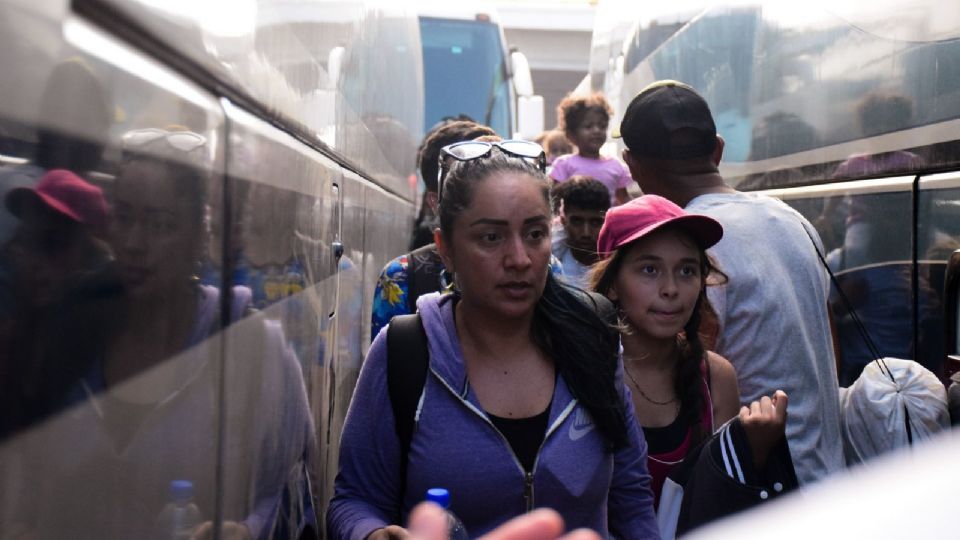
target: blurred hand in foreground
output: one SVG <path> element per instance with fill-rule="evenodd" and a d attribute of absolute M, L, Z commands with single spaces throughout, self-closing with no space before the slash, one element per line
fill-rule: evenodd
<path fill-rule="evenodd" d="M 563 520 L 557 512 L 547 509 L 539 509 L 513 519 L 484 536 L 479 540 L 601 540 L 599 535 L 589 530 L 577 530 L 563 536 L 564 528 Z M 420 503 L 411 513 L 408 528 L 411 540 L 447 540 L 447 522 L 443 509 L 432 503 Z"/>

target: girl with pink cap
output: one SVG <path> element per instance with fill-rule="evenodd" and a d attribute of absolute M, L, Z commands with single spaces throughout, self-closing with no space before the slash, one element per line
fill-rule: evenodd
<path fill-rule="evenodd" d="M 636 414 L 649 446 L 648 465 L 657 504 L 666 475 L 696 444 L 713 433 L 714 429 L 738 414 L 740 403 L 736 375 L 729 361 L 704 347 L 700 334 L 701 321 L 711 310 L 705 293 L 707 285 L 727 279 L 711 262 L 705 251 L 721 239 L 724 231 L 718 222 L 706 216 L 685 213 L 679 206 L 659 196 L 647 195 L 608 210 L 598 241 L 598 250 L 601 260 L 593 267 L 590 278 L 592 288 L 611 299 L 620 311 L 624 369 Z"/>

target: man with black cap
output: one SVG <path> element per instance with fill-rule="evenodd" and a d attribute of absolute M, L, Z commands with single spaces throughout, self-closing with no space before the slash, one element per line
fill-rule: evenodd
<path fill-rule="evenodd" d="M 689 85 L 670 80 L 651 83 L 632 100 L 614 137 L 622 137 L 626 148 L 622 154 L 632 176 L 644 193 L 662 195 L 691 212 L 711 216 L 724 226 L 724 238 L 709 251 L 730 281 L 725 285 L 708 288 L 708 296 L 719 318 L 719 332 L 716 351 L 730 360 L 736 368 L 742 399 L 746 404 L 781 388 L 791 397 L 786 434 L 800 483 L 810 483 L 843 467 L 837 378 L 827 305 L 829 281 L 814 249 L 824 250 L 816 231 L 804 217 L 777 199 L 737 191 L 725 183 L 718 170 L 724 147 L 706 101 Z"/>

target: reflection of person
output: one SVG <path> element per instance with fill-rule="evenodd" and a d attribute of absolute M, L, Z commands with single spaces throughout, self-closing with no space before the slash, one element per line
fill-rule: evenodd
<path fill-rule="evenodd" d="M 724 237 L 709 252 L 730 279 L 726 285 L 708 288 L 708 296 L 718 316 L 719 332 L 716 350 L 735 366 L 743 401 L 755 401 L 778 387 L 791 397 L 787 436 L 800 483 L 814 481 L 844 467 L 840 429 L 838 387 L 827 305 L 830 284 L 814 248 L 823 249 L 815 230 L 801 215 L 777 199 L 739 192 L 727 185 L 717 170 L 724 148 L 706 102 L 692 87 L 676 81 L 658 81 L 645 88 L 630 102 L 619 130 L 627 148 L 622 155 L 643 192 L 660 195 L 692 212 L 711 216 L 723 225 Z"/>
<path fill-rule="evenodd" d="M 705 251 L 721 239 L 724 229 L 710 217 L 688 214 L 675 204 L 655 195 L 646 195 L 609 210 L 599 236 L 598 250 L 603 258 L 591 273 L 593 289 L 613 300 L 620 311 L 625 330 L 621 334 L 625 373 L 633 391 L 634 408 L 648 444 L 648 467 L 652 475 L 655 500 L 659 501 L 663 483 L 668 473 L 695 446 L 738 412 L 740 402 L 735 371 L 728 360 L 706 349 L 700 339 L 701 312 L 710 307 L 706 295 L 707 280 L 720 274 L 710 261 Z"/>
<path fill-rule="evenodd" d="M 848 197 L 842 199 L 835 197 L 828 200 L 818 221 L 827 224 L 841 202 L 845 211 L 844 224 L 845 230 L 843 244 L 828 260 L 836 270 L 863 265 L 871 256 L 877 262 L 875 251 L 892 249 L 905 246 L 909 243 L 895 241 L 887 235 L 906 231 L 902 227 L 897 230 L 897 221 L 882 215 L 881 206 L 870 196 Z M 868 137 L 908 127 L 912 114 L 912 103 L 904 96 L 870 93 L 857 106 L 857 117 L 863 137 Z M 832 177 L 841 179 L 869 177 L 897 172 L 915 171 L 923 164 L 920 156 L 910 152 L 899 150 L 874 154 L 854 154 L 838 166 Z"/>
<path fill-rule="evenodd" d="M 610 207 L 609 195 L 605 186 L 597 180 L 584 176 L 575 176 L 562 183 L 552 186 L 552 196 L 558 209 L 563 234 L 553 240 L 552 247 L 553 255 L 563 264 L 563 275 L 570 283 L 582 288 L 586 288 L 585 275 L 588 269 L 597 259 L 596 248 L 597 238 L 603 223 L 605 213 Z"/>
<path fill-rule="evenodd" d="M 913 102 L 903 95 L 879 92 L 871 92 L 864 96 L 858 104 L 855 111 L 862 137 L 871 137 L 911 127 L 913 114 Z M 840 166 L 834 176 L 848 178 L 880 174 L 903 170 L 911 170 L 921 164 L 922 160 L 918 155 L 904 151 L 894 151 L 875 154 L 855 154 Z"/>
<path fill-rule="evenodd" d="M 98 260 L 107 256 L 106 247 L 99 239 L 103 237 L 107 222 L 107 203 L 101 191 L 67 170 L 53 170 L 44 175 L 35 188 L 18 188 L 9 192 L 5 198 L 7 209 L 22 221 L 5 249 L 24 281 L 19 284 L 26 289 L 18 292 L 29 295 L 29 302 L 39 305 L 48 304 L 65 280 L 65 275 L 88 266 L 85 262 L 91 256 Z"/>
<path fill-rule="evenodd" d="M 243 283 L 253 291 L 253 307 L 263 309 L 281 300 L 300 293 L 306 286 L 305 270 L 302 263 L 294 254 L 300 194 L 261 184 L 251 184 L 240 214 L 243 225 L 241 229 L 242 235 L 238 241 L 241 247 L 239 264 L 242 268 Z"/>
<path fill-rule="evenodd" d="M 567 137 L 577 148 L 577 154 L 566 155 L 556 159 L 550 172 L 550 177 L 557 182 L 563 182 L 575 175 L 590 176 L 603 183 L 609 191 L 611 205 L 621 204 L 630 199 L 626 189 L 631 183 L 629 172 L 618 159 L 600 156 L 600 149 L 607 141 L 607 130 L 612 112 L 610 105 L 602 95 L 595 94 L 590 96 L 567 97 L 558 106 L 562 129 Z"/>
<path fill-rule="evenodd" d="M 910 227 L 908 219 L 899 219 L 891 214 L 889 201 L 895 203 L 907 201 L 889 195 L 862 194 L 848 197 L 845 205 L 848 211 L 843 245 L 826 254 L 826 262 L 833 271 L 842 272 L 837 278 L 846 296 L 880 354 L 897 358 L 914 358 L 913 333 L 910 325 L 903 323 L 913 317 L 911 277 L 908 270 L 911 247 Z M 858 329 L 854 320 L 836 290 L 832 288 L 830 297 L 839 346 L 839 384 L 845 388 L 854 382 L 868 363 L 876 359 L 869 345 Z M 920 298 L 927 298 L 926 289 L 922 286 L 916 290 Z M 919 359 L 927 365 L 934 359 Z"/>
<path fill-rule="evenodd" d="M 828 198 L 817 222 L 819 230 L 832 230 L 833 221 L 842 221 L 842 244 L 825 255 L 828 264 L 835 272 L 853 270 L 840 277 L 843 289 L 881 354 L 898 358 L 914 358 L 912 331 L 902 322 L 912 318 L 910 277 L 901 263 L 910 259 L 911 242 L 909 222 L 890 215 L 890 195 L 860 194 Z M 912 103 L 907 97 L 873 92 L 865 96 L 857 106 L 856 113 L 860 129 L 865 138 L 909 127 L 912 114 Z M 848 312 L 834 292 L 831 298 L 840 346 L 839 379 L 841 386 L 849 386 L 860 374 L 864 366 L 875 359 L 864 339 L 856 328 Z M 870 177 L 898 172 L 916 171 L 922 164 L 921 156 L 902 150 L 872 154 L 854 154 L 838 166 L 832 177 L 841 179 Z"/>
<path fill-rule="evenodd" d="M 157 517 L 166 502 L 167 486 L 174 480 L 191 480 L 195 489 L 194 500 L 206 519 L 214 518 L 216 495 L 221 494 L 224 538 L 264 537 L 276 530 L 297 530 L 308 517 L 311 504 L 304 463 L 311 453 L 313 432 L 300 367 L 278 324 L 255 315 L 239 321 L 250 301 L 249 291 L 237 286 L 231 292 L 230 316 L 237 324 L 221 331 L 221 291 L 200 283 L 197 274 L 206 239 L 207 139 L 197 133 L 149 129 L 130 132 L 124 136 L 124 159 L 114 186 L 114 215 L 109 237 L 115 253 L 120 285 L 115 330 L 97 353 L 71 395 L 69 413 L 56 418 L 23 442 L 31 492 L 24 500 L 24 516 L 40 537 L 53 537 L 68 530 L 80 537 L 152 538 Z M 223 481 L 217 482 L 218 463 L 223 469 Z M 210 339 L 222 331 L 225 339 Z"/>
<path fill-rule="evenodd" d="M 97 303 L 95 282 L 109 263 L 110 253 L 102 238 L 107 222 L 107 205 L 101 190 L 66 170 L 53 170 L 44 175 L 34 188 L 16 188 L 5 196 L 6 208 L 21 221 L 10 239 L 0 250 L 0 379 L 2 383 L 0 415 L 0 435 L 22 427 L 59 409 L 65 393 L 76 381 L 85 368 L 82 351 L 97 343 L 98 339 L 83 318 L 94 316 Z M 50 336 L 58 336 L 55 343 L 50 343 Z"/>
<path fill-rule="evenodd" d="M 330 538 L 401 538 L 405 532 L 388 526 L 399 523 L 429 487 L 446 486 L 452 494 L 452 508 L 473 536 L 483 535 L 521 512 L 542 506 L 557 509 L 571 527 L 584 527 L 623 538 L 657 538 L 643 442 L 620 373 L 615 331 L 547 270 L 550 257 L 550 226 L 549 185 L 545 175 L 526 159 L 543 150 L 532 142 L 521 152 L 517 144 L 466 142 L 444 148 L 455 157 L 439 197 L 441 226 L 435 238 L 446 267 L 452 271 L 457 290 L 453 294 L 421 296 L 417 305 L 430 351 L 430 363 L 406 463 L 405 490 L 400 493 L 401 448 L 386 387 L 387 332 L 381 332 L 368 353 L 344 427 L 335 495 L 327 512 Z"/>
<path fill-rule="evenodd" d="M 113 112 L 107 96 L 100 82 L 85 62 L 77 57 L 61 61 L 53 70 L 45 86 L 40 105 L 36 151 L 31 162 L 5 170 L 0 175 L 0 198 L 8 191 L 17 187 L 28 187 L 36 184 L 45 171 L 53 169 L 67 169 L 82 177 L 99 165 Z M 15 224 L 15 219 L 0 206 L 0 245 L 7 240 Z"/>

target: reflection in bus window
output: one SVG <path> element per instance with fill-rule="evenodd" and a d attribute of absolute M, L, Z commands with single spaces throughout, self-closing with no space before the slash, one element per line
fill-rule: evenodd
<path fill-rule="evenodd" d="M 107 205 L 102 191 L 69 171 L 58 169 L 46 173 L 35 187 L 22 187 L 9 191 L 4 204 L 20 221 L 9 240 L 0 249 L 0 439 L 47 417 L 65 407 L 68 392 L 76 385 L 104 344 L 106 323 L 111 317 L 110 298 L 117 285 L 111 270 L 112 251 L 103 240 L 107 221 Z"/>
<path fill-rule="evenodd" d="M 920 283 L 925 285 L 932 295 L 918 298 L 917 309 L 930 314 L 928 318 L 919 322 L 918 358 L 943 359 L 945 354 L 944 329 L 944 308 L 948 302 L 943 296 L 945 285 L 946 264 L 955 250 L 960 249 L 960 190 L 951 185 L 948 189 L 919 191 L 918 200 L 918 221 L 916 255 L 918 262 L 917 272 Z"/>
<path fill-rule="evenodd" d="M 207 137 L 191 132 L 144 128 L 124 135 L 123 161 L 114 184 L 112 225 L 108 237 L 116 261 L 115 286 L 105 290 L 114 309 L 95 320 L 103 328 L 96 346 L 71 351 L 86 368 L 64 398 L 71 410 L 19 440 L 29 491 L 18 514 L 22 527 L 40 537 L 54 537 L 66 530 L 76 531 L 78 537 L 158 537 L 158 516 L 169 499 L 168 488 L 175 480 L 187 480 L 193 487 L 193 499 L 205 521 L 216 518 L 216 463 L 222 458 L 225 473 L 223 489 L 224 528 L 258 537 L 269 532 L 299 530 L 303 520 L 312 520 L 312 496 L 307 486 L 306 464 L 313 452 L 313 434 L 300 367 L 280 325 L 255 316 L 239 321 L 247 312 L 251 294 L 239 286 L 229 292 L 232 326 L 223 341 L 210 338 L 221 331 L 222 290 L 201 283 L 196 273 L 207 246 L 207 188 L 211 180 Z M 218 386 L 223 372 L 227 378 L 224 455 L 217 452 Z M 76 322 L 82 312 L 68 312 Z M 221 367 L 221 344 L 226 346 Z"/>

